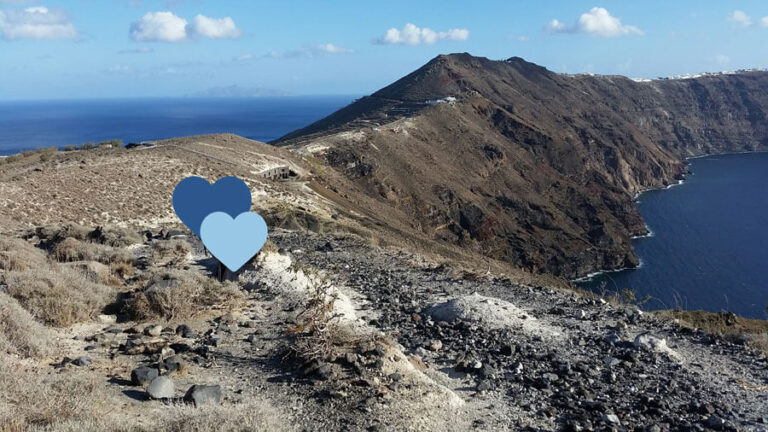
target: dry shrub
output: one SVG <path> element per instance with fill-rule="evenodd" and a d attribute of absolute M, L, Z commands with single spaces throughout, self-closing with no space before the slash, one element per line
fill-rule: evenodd
<path fill-rule="evenodd" d="M 110 268 L 113 274 L 117 275 L 119 277 L 126 278 L 134 275 L 134 269 L 133 265 L 125 262 L 117 262 L 111 264 Z"/>
<path fill-rule="evenodd" d="M 99 430 L 87 428 L 91 426 L 95 426 L 107 411 L 103 389 L 105 385 L 94 378 L 77 377 L 66 374 L 47 375 L 31 373 L 15 367 L 7 360 L 0 359 L 0 387 L 4 389 L 0 394 L 0 431 L 53 430 Z"/>
<path fill-rule="evenodd" d="M 21 239 L 6 237 L 0 237 L 0 270 L 21 271 L 37 268 L 41 268 L 48 267 L 50 263 L 45 253 L 41 250 Z"/>
<path fill-rule="evenodd" d="M 159 266 L 166 266 L 179 267 L 183 266 L 192 250 L 191 246 L 186 241 L 179 239 L 175 239 L 171 240 L 160 240 L 154 243 L 152 247 L 152 254 L 153 262 Z"/>
<path fill-rule="evenodd" d="M 122 280 L 116 276 L 117 273 L 113 270 L 113 266 L 108 266 L 96 261 L 84 261 L 80 262 L 66 263 L 62 264 L 77 271 L 87 280 L 96 283 L 111 285 L 122 285 Z M 119 264 L 125 265 L 123 262 Z"/>
<path fill-rule="evenodd" d="M 143 238 L 137 233 L 129 229 L 115 226 L 99 226 L 94 229 L 75 224 L 65 224 L 63 225 L 54 225 L 39 227 L 35 230 L 35 234 L 42 240 L 52 245 L 54 245 L 68 238 L 115 247 L 123 247 L 143 242 Z"/>
<path fill-rule="evenodd" d="M 51 348 L 52 337 L 49 330 L 42 325 L 14 299 L 6 294 L 0 292 L 0 351 L 4 353 L 16 354 L 25 357 L 35 357 L 44 356 L 51 353 Z"/>
<path fill-rule="evenodd" d="M 677 319 L 681 326 L 689 328 L 699 328 L 707 333 L 721 336 L 727 340 L 741 343 L 745 342 L 750 345 L 768 355 L 768 321 L 764 320 L 745 318 L 726 313 L 712 313 L 703 311 L 667 310 L 653 311 L 658 316 L 667 319 Z"/>
<path fill-rule="evenodd" d="M 64 267 L 58 268 L 34 269 L 20 272 L 10 272 L 4 276 L 8 294 L 18 300 L 20 304 L 34 316 L 45 323 L 60 326 L 66 326 L 91 319 L 100 313 L 104 307 L 114 300 L 116 292 L 113 288 L 86 280 L 78 271 Z"/>
<path fill-rule="evenodd" d="M 87 240 L 92 231 L 92 229 L 76 224 L 66 224 L 64 225 L 54 225 L 39 227 L 35 230 L 35 234 L 42 240 L 52 243 L 57 243 L 67 238 L 72 238 L 83 241 Z"/>
<path fill-rule="evenodd" d="M 99 226 L 89 234 L 88 239 L 93 242 L 114 247 L 124 247 L 135 244 L 142 243 L 143 239 L 140 235 L 133 231 L 128 229 L 114 226 L 107 227 Z"/>
<path fill-rule="evenodd" d="M 104 264 L 121 263 L 127 263 L 131 264 L 135 262 L 133 255 L 127 251 L 99 244 L 83 242 L 74 238 L 69 237 L 56 244 L 53 253 L 54 257 L 59 261 L 67 262 L 78 261 L 97 261 Z"/>
<path fill-rule="evenodd" d="M 143 320 L 160 318 L 169 320 L 189 318 L 210 307 L 214 306 L 232 309 L 240 305 L 243 301 L 244 297 L 237 285 L 229 281 L 222 283 L 194 271 L 173 270 L 154 273 L 148 280 L 144 289 L 135 292 L 126 304 L 126 311 L 136 319 Z"/>

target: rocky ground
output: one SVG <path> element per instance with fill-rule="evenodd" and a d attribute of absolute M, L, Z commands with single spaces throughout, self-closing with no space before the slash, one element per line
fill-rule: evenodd
<path fill-rule="evenodd" d="M 277 230 L 270 235 L 276 247 L 265 252 L 234 278 L 244 298 L 234 307 L 213 306 L 187 318 L 130 320 L 123 314 L 105 314 L 92 321 L 53 329 L 56 351 L 41 359 L 2 354 L 4 395 L 0 400 L 0 408 L 33 411 L 34 388 L 14 386 L 14 375 L 71 400 L 75 395 L 62 385 L 73 379 L 87 379 L 95 396 L 85 402 L 100 409 L 65 420 L 31 420 L 17 429 L 74 430 L 98 428 L 104 430 L 459 430 L 768 430 L 768 360 L 753 349 L 681 327 L 631 306 L 613 304 L 573 292 L 518 285 L 501 276 L 468 272 L 406 251 L 376 247 L 355 236 Z M 147 235 L 143 244 L 125 247 L 136 255 L 138 275 L 152 243 L 173 236 L 189 244 L 189 252 L 179 265 L 210 279 L 215 266 L 195 239 L 169 231 Z M 319 291 L 329 309 L 322 336 L 309 337 L 307 316 Z M 161 290 L 164 282 L 150 286 L 129 286 L 127 290 Z"/>

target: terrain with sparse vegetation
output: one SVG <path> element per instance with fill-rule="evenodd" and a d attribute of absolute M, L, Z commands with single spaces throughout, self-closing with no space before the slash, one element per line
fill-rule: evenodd
<path fill-rule="evenodd" d="M 356 152 L 364 145 L 389 154 L 416 139 L 423 141 L 447 128 L 461 135 L 478 124 L 431 122 L 437 114 L 465 119 L 485 113 L 489 102 L 466 96 L 399 114 L 381 125 L 324 132 L 315 127 L 282 148 L 227 134 L 177 138 L 129 148 L 109 144 L 29 152 L 1 159 L 0 183 L 0 431 L 202 431 L 569 430 L 724 430 L 765 431 L 768 427 L 768 323 L 727 314 L 692 311 L 644 311 L 632 292 L 597 294 L 580 291 L 552 267 L 523 265 L 484 241 L 502 225 L 473 231 L 480 214 L 467 207 L 438 227 L 409 216 L 416 211 L 435 216 L 439 209 L 406 197 L 423 175 L 415 164 L 396 178 L 382 159 L 373 164 Z M 194 174 L 212 181 L 231 174 L 244 180 L 252 191 L 253 210 L 264 216 L 270 228 L 268 245 L 237 273 L 220 272 L 216 260 L 172 212 L 171 195 L 176 183 Z M 539 202 L 536 183 L 528 189 L 510 189 L 524 198 L 500 203 L 516 210 L 516 227 L 505 236 L 538 245 L 537 260 L 577 249 L 554 249 L 541 231 L 555 232 L 565 219 L 549 211 L 552 202 Z M 521 177 L 546 168 L 539 159 L 512 152 L 497 140 L 478 156 L 499 163 L 516 159 Z M 594 190 L 588 201 L 606 222 L 615 219 L 600 206 L 621 203 Z M 261 174 L 280 166 L 288 167 L 296 176 L 276 181 Z M 559 79 L 515 61 L 527 79 Z M 473 198 L 451 190 L 421 187 L 449 200 Z M 608 250 L 614 247 L 605 231 L 589 237 Z M 515 109 L 509 106 L 500 122 L 511 127 Z M 495 175 L 486 165 L 478 179 Z M 430 99 L 447 95 L 418 93 Z"/>

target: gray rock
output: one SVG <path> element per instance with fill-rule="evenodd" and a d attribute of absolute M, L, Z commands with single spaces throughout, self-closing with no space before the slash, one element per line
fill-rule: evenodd
<path fill-rule="evenodd" d="M 438 340 L 433 340 L 429 342 L 428 348 L 432 351 L 438 351 L 442 349 L 443 345 L 442 341 Z"/>
<path fill-rule="evenodd" d="M 92 361 L 91 361 L 90 357 L 85 356 L 81 356 L 73 360 L 71 363 L 77 366 L 86 366 L 90 365 Z"/>
<path fill-rule="evenodd" d="M 113 324 L 117 322 L 117 315 L 113 315 L 101 314 L 102 315 L 98 315 L 97 319 L 102 323 L 107 324 Z"/>
<path fill-rule="evenodd" d="M 716 415 L 711 415 L 706 421 L 706 425 L 711 428 L 716 430 L 720 430 L 724 428 L 726 425 L 726 421 L 720 417 Z"/>
<path fill-rule="evenodd" d="M 603 414 L 601 418 L 602 420 L 603 421 L 607 423 L 616 425 L 620 425 L 621 423 L 618 417 L 614 414 Z"/>
<path fill-rule="evenodd" d="M 139 386 L 143 386 L 151 382 L 155 378 L 159 376 L 159 372 L 158 369 L 145 366 L 141 366 L 134 369 L 131 373 L 131 381 L 134 385 Z"/>
<path fill-rule="evenodd" d="M 622 342 L 622 340 L 621 336 L 616 333 L 611 332 L 607 335 L 604 340 L 609 344 L 612 345 Z"/>
<path fill-rule="evenodd" d="M 171 380 L 163 376 L 158 376 L 151 381 L 147 389 L 147 392 L 151 398 L 156 399 L 172 398 L 175 394 L 175 386 Z"/>
<path fill-rule="evenodd" d="M 665 339 L 656 337 L 648 333 L 642 333 L 637 336 L 634 341 L 634 346 L 639 349 L 657 353 L 666 354 L 673 358 L 679 358 L 678 354 L 673 350 L 668 347 Z"/>
<path fill-rule="evenodd" d="M 194 385 L 189 388 L 184 397 L 185 402 L 193 404 L 197 407 L 203 405 L 213 403 L 220 403 L 222 395 L 221 388 L 219 385 L 214 385 L 210 386 L 204 385 Z"/>
<path fill-rule="evenodd" d="M 156 326 L 149 326 L 144 329 L 144 333 L 147 335 L 152 336 L 158 336 L 162 333 L 163 329 L 163 327 L 159 325 L 154 325 Z"/>

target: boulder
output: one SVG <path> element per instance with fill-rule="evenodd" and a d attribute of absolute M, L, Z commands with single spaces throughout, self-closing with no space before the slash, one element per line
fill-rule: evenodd
<path fill-rule="evenodd" d="M 646 332 L 638 335 L 634 340 L 634 346 L 638 349 L 642 349 L 648 351 L 667 355 L 675 359 L 679 359 L 679 355 L 675 351 L 668 347 L 665 339 L 656 337 Z"/>
<path fill-rule="evenodd" d="M 170 398 L 174 397 L 175 393 L 175 386 L 171 380 L 163 376 L 156 376 L 150 383 L 147 389 L 148 395 L 153 399 L 163 399 Z"/>
<path fill-rule="evenodd" d="M 221 388 L 219 385 L 194 385 L 189 388 L 184 397 L 184 401 L 192 404 L 198 407 L 207 404 L 216 403 L 216 404 L 220 403 L 222 395 Z"/>
<path fill-rule="evenodd" d="M 134 369 L 131 373 L 131 381 L 134 385 L 139 386 L 143 386 L 149 383 L 153 380 L 159 376 L 159 371 L 155 368 L 145 366 L 141 366 Z"/>

